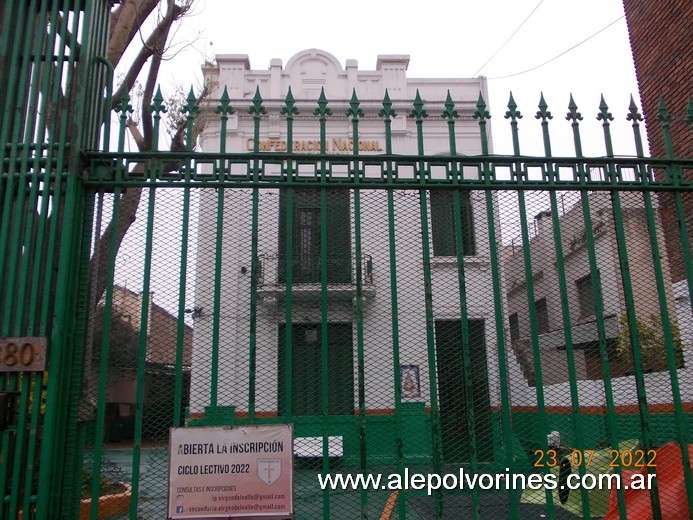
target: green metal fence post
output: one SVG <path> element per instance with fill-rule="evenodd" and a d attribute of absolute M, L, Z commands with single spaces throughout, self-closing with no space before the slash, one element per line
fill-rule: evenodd
<path fill-rule="evenodd" d="M 545 406 L 544 383 L 542 372 L 537 315 L 535 304 L 535 298 L 529 234 L 527 218 L 527 209 L 524 189 L 518 189 L 518 200 L 523 247 L 524 269 L 527 292 L 527 301 L 530 323 L 533 364 L 535 375 L 535 394 L 536 392 L 539 437 L 538 443 L 543 453 L 548 453 L 548 441 L 547 436 L 548 430 Z M 511 93 L 505 118 L 510 119 L 514 156 L 520 157 L 520 147 L 517 120 L 523 117 Z M 522 162 L 518 158 L 512 173 L 520 188 L 525 180 Z M 555 517 L 555 512 L 552 491 L 546 488 L 545 493 L 547 508 L 547 516 L 550 520 Z M 545 474 L 549 472 L 548 465 L 542 468 Z"/>
<path fill-rule="evenodd" d="M 286 423 L 292 422 L 293 412 L 293 274 L 294 254 L 293 249 L 294 207 L 294 188 L 292 187 L 294 175 L 293 163 L 289 161 L 289 166 L 286 172 L 286 186 L 285 190 L 286 196 L 285 239 L 285 281 L 286 285 L 285 298 L 285 347 L 284 372 L 285 376 L 284 389 L 284 400 Z M 295 106 L 295 102 L 290 86 L 280 113 L 286 116 L 287 132 L 287 153 L 293 153 L 293 124 L 294 116 L 298 114 L 298 110 Z M 278 262 L 282 256 L 278 255 Z"/>
<path fill-rule="evenodd" d="M 581 205 L 584 223 L 586 245 L 590 270 L 591 284 L 593 288 L 593 295 L 601 363 L 607 413 L 607 429 L 609 440 L 612 448 L 618 450 L 619 445 L 615 420 L 616 414 L 614 402 L 611 374 L 607 349 L 601 284 L 596 256 L 593 227 L 590 210 L 589 193 L 584 187 L 588 180 L 588 174 L 585 170 L 584 163 L 578 162 L 577 176 L 579 184 L 584 188 L 580 190 Z M 582 146 L 579 131 L 579 121 L 583 119 L 571 93 L 566 120 L 571 121 L 576 158 L 583 157 Z M 617 489 L 619 514 L 622 519 L 626 518 L 625 503 L 623 489 Z M 616 466 L 613 471 L 621 478 L 621 466 Z"/>
<path fill-rule="evenodd" d="M 430 392 L 431 422 L 431 437 L 433 461 L 433 470 L 436 474 L 441 475 L 443 458 L 442 451 L 441 427 L 437 384 L 437 372 L 434 329 L 433 299 L 430 244 L 428 209 L 428 190 L 420 189 L 419 194 L 419 204 L 421 233 L 426 319 L 426 333 L 428 372 Z M 424 158 L 424 144 L 423 119 L 429 117 L 418 90 L 413 104 L 413 109 L 409 115 L 415 119 L 417 131 L 417 152 L 419 160 L 415 174 L 416 178 L 420 180 L 428 178 Z M 443 517 L 443 491 L 438 488 L 435 492 L 436 510 L 436 520 Z"/>
<path fill-rule="evenodd" d="M 395 411 L 395 428 L 397 467 L 399 473 L 403 476 L 404 468 L 404 449 L 402 433 L 402 413 L 400 359 L 399 310 L 397 279 L 397 274 L 394 203 L 394 189 L 387 189 L 388 209 L 388 234 L 390 285 L 390 294 L 393 372 Z M 383 118 L 385 130 L 385 137 L 386 155 L 392 155 L 392 143 L 391 126 L 392 118 L 397 116 L 386 88 L 382 104 L 383 108 L 379 111 L 378 115 Z M 406 516 L 406 493 L 402 489 L 397 501 L 399 518 L 403 520 Z M 393 175 L 396 175 L 391 160 L 387 160 L 385 168 L 386 179 L 388 183 L 393 182 Z"/>
<path fill-rule="evenodd" d="M 501 263 L 498 253 L 498 241 L 496 229 L 496 207 L 493 190 L 487 189 L 485 193 L 485 202 L 487 213 L 487 221 L 494 304 L 494 311 L 498 352 L 498 364 L 500 384 L 500 394 L 501 402 L 500 406 L 503 446 L 505 453 L 505 464 L 511 475 L 514 471 L 513 450 L 512 413 L 508 384 L 510 380 L 509 376 L 504 324 L 502 286 L 501 281 Z M 479 131 L 482 155 L 489 156 L 489 150 L 486 120 L 491 117 L 487 109 L 485 101 L 480 91 L 473 117 L 479 120 Z M 510 519 L 518 519 L 517 492 L 512 487 L 509 491 L 510 507 Z M 479 175 L 489 183 L 493 173 L 492 166 L 485 160 Z"/>
<path fill-rule="evenodd" d="M 585 445 L 583 431 L 583 422 L 580 407 L 571 320 L 568 300 L 567 279 L 565 266 L 556 190 L 549 190 L 553 234 L 561 307 L 562 320 L 567 358 L 567 365 L 569 378 L 571 405 L 571 416 L 573 423 L 577 449 L 584 454 Z M 535 117 L 541 121 L 545 157 L 551 158 L 552 154 L 548 122 L 553 117 L 544 98 L 542 93 Z M 590 502 L 588 490 L 583 487 L 580 490 L 582 501 L 583 518 L 590 518 Z M 556 180 L 558 172 L 549 161 L 546 174 L 550 180 Z M 581 463 L 578 468 L 579 475 L 583 477 L 586 472 L 585 465 Z"/>
<path fill-rule="evenodd" d="M 363 307 L 363 274 L 361 228 L 361 191 L 357 188 L 353 189 L 354 208 L 354 231 L 355 253 L 356 289 L 357 358 L 357 373 L 359 428 L 359 470 L 365 474 L 368 470 L 367 438 L 366 429 L 367 424 L 365 394 L 365 361 Z M 359 117 L 364 117 L 364 114 L 354 88 L 349 103 L 350 108 L 346 111 L 346 115 L 351 117 L 352 126 L 353 152 L 354 158 L 359 156 Z M 361 518 L 364 520 L 368 518 L 368 490 L 363 487 L 360 491 L 360 500 Z M 354 161 L 353 178 L 358 184 L 360 177 L 358 161 Z"/>
<path fill-rule="evenodd" d="M 614 223 L 622 285 L 632 350 L 636 391 L 645 459 L 649 462 L 653 446 L 651 435 L 650 420 L 648 408 L 641 346 L 635 309 L 635 302 L 628 258 L 623 213 L 619 191 L 612 191 L 612 212 Z M 613 157 L 614 155 L 609 123 L 613 118 L 602 95 L 600 103 L 600 111 L 597 117 L 602 123 L 607 157 Z M 655 478 L 651 491 L 653 510 L 658 509 L 658 486 Z M 616 173 L 611 167 L 608 172 L 609 179 L 615 179 Z M 649 465 L 645 465 L 646 471 L 650 471 Z M 655 269 L 659 268 L 655 264 Z"/>
<path fill-rule="evenodd" d="M 327 107 L 328 101 L 322 87 L 314 114 L 319 117 L 320 139 L 320 152 L 321 156 L 319 173 L 320 177 L 320 272 L 321 298 L 321 411 L 322 433 L 322 447 L 321 458 L 323 475 L 329 474 L 329 399 L 328 360 L 329 356 L 328 315 L 327 221 L 327 165 L 324 156 L 326 152 L 326 118 L 332 114 L 331 109 Z M 323 492 L 323 518 L 330 519 L 330 499 L 329 490 L 327 487 Z"/>
<path fill-rule="evenodd" d="M 218 389 L 219 379 L 220 318 L 221 310 L 221 286 L 224 218 L 225 192 L 224 187 L 217 187 L 216 225 L 214 262 L 214 281 L 212 340 L 210 387 L 210 405 L 209 409 L 211 424 L 217 424 Z M 220 114 L 220 153 L 224 154 L 226 150 L 226 137 L 228 117 L 236 112 L 231 104 L 226 86 L 219 100 L 219 104 L 215 109 L 215 113 Z M 223 167 L 220 169 L 215 167 L 215 173 L 220 176 L 225 176 L 227 170 Z"/>
<path fill-rule="evenodd" d="M 478 474 L 478 458 L 476 434 L 476 421 L 474 405 L 474 388 L 471 371 L 471 349 L 470 340 L 465 269 L 464 246 L 460 193 L 460 189 L 453 189 L 453 210 L 454 216 L 455 250 L 457 261 L 458 288 L 462 337 L 464 383 L 466 403 L 466 419 L 469 441 L 470 466 L 473 474 Z M 448 128 L 450 156 L 457 156 L 454 120 L 460 116 L 455 109 L 455 105 L 448 90 L 444 110 L 440 116 L 447 120 Z M 457 161 L 453 160 L 450 175 L 453 184 L 457 186 L 462 185 L 461 178 L 462 172 L 458 171 Z M 473 506 L 473 518 L 479 518 L 480 513 L 479 504 L 478 490 L 474 487 L 471 491 Z"/>
<path fill-rule="evenodd" d="M 255 420 L 256 394 L 256 370 L 257 296 L 258 274 L 258 226 L 259 190 L 258 185 L 260 164 L 256 154 L 259 152 L 259 140 L 261 115 L 266 113 L 262 98 L 259 91 L 259 87 L 256 87 L 256 91 L 248 111 L 253 117 L 254 134 L 253 149 L 255 159 L 253 160 L 252 173 L 253 188 L 252 195 L 251 249 L 250 298 L 249 349 L 248 418 L 251 423 Z"/>
<path fill-rule="evenodd" d="M 95 435 L 93 454 L 93 465 L 91 487 L 91 496 L 98 497 L 99 493 L 105 422 L 106 385 L 101 382 L 106 381 L 108 370 L 108 360 L 110 348 L 110 333 L 112 320 L 113 300 L 113 285 L 110 281 L 114 280 L 115 268 L 115 261 L 117 254 L 116 233 L 111 233 L 109 241 L 106 278 L 109 282 L 106 286 L 104 300 L 104 314 L 103 319 L 98 382 L 100 382 L 97 397 Z M 129 95 L 125 92 L 115 110 L 119 115 L 118 151 L 123 152 L 125 145 L 125 139 L 126 121 L 133 109 L 129 102 Z M 111 220 L 113 228 L 116 228 L 119 217 L 120 198 L 122 193 L 122 188 L 115 188 L 113 196 L 112 215 Z M 97 520 L 98 514 L 98 500 L 92 500 L 90 508 L 90 520 Z M 116 168 L 116 178 L 123 177 L 126 166 L 120 163 Z M 96 230 L 97 234 L 101 230 Z"/>
<path fill-rule="evenodd" d="M 688 447 L 687 417 L 683 409 L 679 382 L 677 362 L 673 342 L 671 320 L 666 298 L 666 288 L 661 263 L 657 229 L 654 217 L 655 213 L 650 192 L 645 192 L 645 199 L 651 250 L 655 269 L 655 276 L 658 293 L 667 362 L 670 378 L 676 421 L 676 427 L 682 458 L 689 510 L 693 512 L 693 476 L 691 472 L 691 462 Z M 683 258 L 689 292 L 689 298 L 693 297 L 693 269 L 686 220 L 681 192 L 677 189 L 673 194 Z M 674 152 L 669 127 L 672 118 L 662 97 L 660 101 L 658 114 L 656 118 L 661 124 L 667 158 L 674 158 Z M 670 165 L 668 173 L 675 187 L 681 187 L 682 175 L 677 165 Z M 638 117 L 633 117 L 634 125 Z"/>

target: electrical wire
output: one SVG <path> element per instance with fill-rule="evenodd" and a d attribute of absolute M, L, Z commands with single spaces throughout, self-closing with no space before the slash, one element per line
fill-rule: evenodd
<path fill-rule="evenodd" d="M 486 79 L 492 80 L 509 78 L 530 72 L 546 65 L 552 62 L 585 43 L 610 27 L 625 17 L 625 15 L 622 15 L 604 27 L 588 37 L 564 51 L 543 63 L 517 73 L 501 76 L 488 78 Z"/>
<path fill-rule="evenodd" d="M 517 33 L 531 17 L 536 11 L 543 2 L 545 0 L 540 0 L 539 2 L 529 14 L 523 21 L 515 30 L 505 41 L 494 53 L 471 77 L 476 77 L 480 71 L 484 69 L 489 62 L 504 48 Z"/>

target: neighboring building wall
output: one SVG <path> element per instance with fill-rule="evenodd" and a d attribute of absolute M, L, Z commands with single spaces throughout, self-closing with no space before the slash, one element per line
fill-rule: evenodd
<path fill-rule="evenodd" d="M 648 138 L 652 157 L 665 157 L 664 143 L 659 125 L 655 120 L 657 114 L 660 96 L 664 95 L 667 106 L 674 118 L 671 124 L 671 132 L 677 157 L 693 157 L 693 134 L 684 120 L 688 101 L 693 95 L 691 80 L 693 76 L 693 26 L 693 3 L 688 0 L 623 0 L 644 115 L 650 123 L 648 127 Z M 688 172 L 689 180 L 693 172 Z"/>
<path fill-rule="evenodd" d="M 656 121 L 660 96 L 664 96 L 668 108 L 673 118 L 670 129 L 676 157 L 693 158 L 693 133 L 685 120 L 688 103 L 693 96 L 693 22 L 693 3 L 689 0 L 623 0 L 644 115 L 646 119 L 650 152 L 653 157 L 664 157 L 666 153 L 660 123 Z M 670 259 L 673 283 L 685 280 L 685 272 L 674 208 L 669 196 L 660 197 L 668 254 Z M 684 205 L 689 237 L 689 241 L 693 241 L 693 196 L 685 194 Z M 693 182 L 693 170 L 684 170 L 685 179 Z M 690 301 L 686 310 L 690 313 Z"/>
<path fill-rule="evenodd" d="M 577 377 L 581 402 L 588 398 L 590 405 L 604 404 L 601 364 L 594 342 L 596 338 L 595 315 L 581 315 L 577 282 L 590 274 L 581 205 L 577 204 L 560 217 L 562 245 Z M 548 212 L 538 214 L 537 233 L 530 243 L 535 301 L 546 297 L 549 317 L 549 332 L 539 336 L 546 405 L 565 406 L 569 401 L 567 358 L 561 308 L 552 219 Z M 619 320 L 626 312 L 616 236 L 609 192 L 590 193 L 589 199 L 597 263 L 602 291 L 602 300 L 607 340 L 614 343 L 619 335 Z M 623 195 L 621 199 L 628 262 L 637 318 L 646 323 L 652 315 L 661 316 L 645 212 L 640 196 Z M 518 314 L 519 338 L 513 349 L 523 370 L 523 383 L 516 378 L 511 379 L 515 386 L 513 405 L 535 405 L 536 396 L 526 391 L 525 382 L 533 383 L 533 366 L 524 260 L 521 248 L 516 248 L 515 253 L 508 256 L 505 266 L 507 285 L 508 315 Z M 649 403 L 672 403 L 668 372 L 646 374 Z M 633 376 L 616 377 L 613 381 L 617 406 L 637 403 Z M 662 267 L 668 308 L 673 309 L 674 297 L 667 258 L 662 256 Z M 664 251 L 662 222 L 656 217 L 657 234 L 660 250 Z M 693 399 L 693 391 L 684 385 L 681 389 L 686 400 Z M 612 365 L 613 376 L 622 375 L 625 369 Z M 679 379 L 683 382 L 689 373 L 687 368 L 679 371 Z M 686 368 L 693 362 L 688 351 L 684 350 Z M 677 321 L 674 314 L 671 321 L 676 325 Z M 529 400 L 520 401 L 522 394 Z"/>
<path fill-rule="evenodd" d="M 153 303 L 150 298 L 149 306 L 146 363 L 174 366 L 176 362 L 178 319 L 158 305 Z M 142 295 L 122 286 L 113 286 L 113 309 L 136 330 L 141 329 Z M 136 375 L 133 368 L 132 373 L 125 373 L 114 382 L 108 389 L 108 402 L 135 404 L 136 386 Z M 183 367 L 190 367 L 192 347 L 192 327 L 185 323 L 183 337 Z M 99 337 L 94 341 L 100 341 Z"/>
<path fill-rule="evenodd" d="M 147 353 L 147 362 L 155 364 L 174 366 L 177 362 L 178 322 L 177 318 L 157 304 L 152 303 L 150 312 L 149 339 Z M 183 334 L 182 363 L 183 367 L 189 367 L 191 362 L 192 344 L 192 328 L 189 324 L 184 324 L 183 329 Z"/>

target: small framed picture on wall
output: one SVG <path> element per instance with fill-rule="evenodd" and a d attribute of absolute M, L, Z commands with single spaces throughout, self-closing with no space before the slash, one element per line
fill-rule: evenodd
<path fill-rule="evenodd" d="M 416 398 L 421 396 L 420 382 L 419 369 L 419 365 L 411 364 L 400 365 L 400 374 L 401 394 L 402 398 Z"/>

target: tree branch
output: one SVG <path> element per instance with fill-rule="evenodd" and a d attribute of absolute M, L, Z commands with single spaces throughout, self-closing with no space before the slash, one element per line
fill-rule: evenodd
<path fill-rule="evenodd" d="M 140 29 L 145 19 L 146 20 L 156 7 L 160 0 L 125 0 L 110 14 L 109 32 L 110 36 L 108 44 L 107 57 L 110 63 L 115 67 L 119 63 L 122 56 L 131 43 L 134 37 Z"/>
<path fill-rule="evenodd" d="M 119 103 L 121 98 L 125 93 L 130 91 L 145 64 L 152 55 L 163 56 L 170 31 L 172 25 L 186 13 L 190 9 L 189 5 L 181 7 L 173 3 L 169 0 L 170 4 L 165 15 L 159 22 L 147 39 L 128 69 L 121 84 L 112 95 L 112 109 Z"/>

